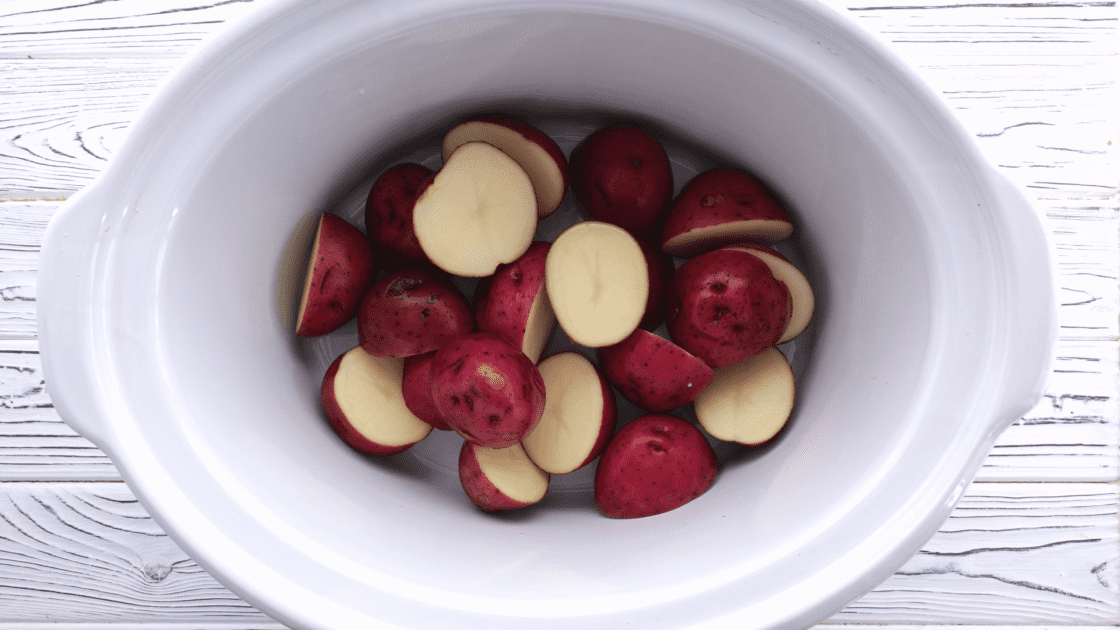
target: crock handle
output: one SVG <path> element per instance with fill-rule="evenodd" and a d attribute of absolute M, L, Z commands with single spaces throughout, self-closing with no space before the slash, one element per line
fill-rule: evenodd
<path fill-rule="evenodd" d="M 1000 432 L 1030 411 L 1041 399 L 1047 387 L 1056 355 L 1058 337 L 1057 292 L 1057 272 L 1049 233 L 1045 230 L 1040 216 L 1023 192 L 1001 173 L 993 172 L 991 178 L 998 202 L 1003 208 L 1005 220 L 1001 227 L 1006 235 L 1004 268 L 1012 272 L 1004 276 L 1009 285 L 1005 294 L 1010 296 L 1009 347 L 1005 356 L 1002 389 L 998 398 L 1002 406 L 996 413 L 994 430 Z"/>
<path fill-rule="evenodd" d="M 99 235 L 106 214 L 99 206 L 99 191 L 96 184 L 71 196 L 52 218 L 47 228 L 41 250 L 37 283 L 37 321 L 39 345 L 46 389 L 56 410 L 67 425 L 105 451 L 111 439 L 111 431 L 102 394 L 101 379 L 93 345 L 93 270 Z"/>

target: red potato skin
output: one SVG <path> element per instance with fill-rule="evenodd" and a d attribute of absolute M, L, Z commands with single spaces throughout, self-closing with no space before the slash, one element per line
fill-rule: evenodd
<path fill-rule="evenodd" d="M 639 325 L 640 329 L 651 331 L 659 326 L 665 319 L 665 296 L 669 281 L 674 272 L 674 266 L 672 258 L 656 249 L 644 239 L 638 237 L 637 241 L 647 263 L 649 283 L 649 294 L 645 311 Z"/>
<path fill-rule="evenodd" d="M 525 507 L 533 504 L 515 500 L 500 491 L 487 477 L 482 471 L 475 453 L 476 445 L 469 441 L 464 441 L 458 461 L 459 477 L 463 488 L 470 500 L 481 509 L 487 512 L 494 512 Z"/>
<path fill-rule="evenodd" d="M 318 248 L 311 262 L 314 266 L 310 289 L 302 319 L 298 324 L 296 335 L 302 337 L 315 337 L 332 332 L 340 327 L 356 314 L 362 297 L 373 283 L 376 276 L 375 260 L 369 243 L 360 231 L 336 215 L 324 214 L 321 219 Z"/>
<path fill-rule="evenodd" d="M 420 246 L 413 227 L 413 208 L 417 199 L 430 182 L 434 174 L 430 169 L 416 163 L 404 163 L 393 166 L 386 171 L 375 181 L 368 195 L 365 210 L 365 219 L 369 240 L 375 250 L 383 253 L 386 263 L 394 266 L 423 264 L 430 262 Z"/>
<path fill-rule="evenodd" d="M 358 323 L 360 344 L 369 353 L 375 356 L 407 357 L 435 350 L 451 340 L 472 330 L 474 326 L 473 314 L 465 296 L 452 284 L 421 268 L 405 268 L 389 274 L 376 283 L 363 298 L 358 315 Z"/>
<path fill-rule="evenodd" d="M 402 386 L 402 394 L 406 407 L 416 416 L 436 429 L 448 431 L 452 429 L 441 416 L 432 397 L 430 382 L 431 365 L 435 355 L 435 351 L 411 356 L 404 359 Z"/>
<path fill-rule="evenodd" d="M 775 346 L 788 322 L 791 308 L 791 295 L 785 284 L 774 278 L 765 262 L 750 253 L 729 248 L 707 253 L 688 260 L 674 274 L 667 297 L 667 320 L 670 337 L 680 347 L 703 360 L 712 368 L 725 367 L 736 363 L 768 347 Z"/>
<path fill-rule="evenodd" d="M 454 339 L 439 349 L 433 361 L 430 378 L 433 398 L 438 410 L 448 425 L 469 441 L 491 448 L 505 448 L 518 443 L 539 421 L 544 411 L 545 387 L 539 370 L 520 349 L 501 337 L 488 333 L 471 333 Z"/>
<path fill-rule="evenodd" d="M 321 402 L 330 424 L 347 445 L 361 452 L 374 455 L 391 455 L 403 452 L 416 443 L 396 446 L 387 446 L 371 441 L 362 435 L 347 421 L 334 393 L 334 381 L 345 352 L 333 362 L 325 374 L 321 389 Z"/>
<path fill-rule="evenodd" d="M 568 162 L 561 149 L 552 138 L 535 127 L 525 122 L 508 115 L 498 114 L 489 114 L 470 119 L 476 121 L 490 123 L 503 126 L 516 131 L 545 150 L 556 163 L 562 175 L 564 188 L 568 188 L 569 180 L 569 171 Z"/>
<path fill-rule="evenodd" d="M 637 418 L 618 431 L 604 450 L 597 467 L 594 486 L 594 500 L 600 512 L 607 517 L 623 519 L 646 517 L 667 512 L 683 505 L 698 497 L 712 486 L 718 470 L 716 455 L 699 429 L 674 415 L 650 414 Z"/>
<path fill-rule="evenodd" d="M 703 360 L 690 354 L 675 344 L 652 333 L 639 329 L 620 343 L 598 349 L 599 364 L 608 381 L 616 387 L 627 400 L 646 411 L 665 412 L 693 402 L 714 379 L 715 373 Z"/>
<path fill-rule="evenodd" d="M 662 246 L 671 238 L 697 229 L 716 226 L 732 222 L 757 219 L 790 222 L 787 216 L 764 185 L 748 174 L 740 171 L 717 169 L 699 174 L 687 183 L 674 201 L 666 217 L 661 239 Z"/>
<path fill-rule="evenodd" d="M 492 333 L 504 338 L 520 349 L 523 343 L 529 314 L 535 300 L 544 289 L 545 275 L 545 262 L 551 246 L 549 242 L 535 241 L 520 258 L 511 263 L 499 265 L 493 275 L 480 279 L 474 295 L 476 324 L 478 331 Z"/>
<path fill-rule="evenodd" d="M 644 131 L 632 127 L 619 126 L 600 129 L 584 140 L 573 152 L 569 167 L 572 190 L 578 201 L 594 219 L 615 224 L 636 235 L 645 232 L 656 223 L 670 202 L 673 188 L 671 167 L 667 155 L 658 140 Z"/>

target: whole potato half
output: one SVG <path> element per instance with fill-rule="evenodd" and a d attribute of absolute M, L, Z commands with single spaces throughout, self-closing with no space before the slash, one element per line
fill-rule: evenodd
<path fill-rule="evenodd" d="M 376 277 L 375 260 L 369 243 L 360 231 L 336 215 L 323 214 L 313 244 L 297 318 L 296 335 L 303 337 L 316 337 L 336 330 L 356 314 L 362 297 Z"/>
<path fill-rule="evenodd" d="M 639 328 L 621 343 L 598 349 L 599 364 L 608 381 L 617 388 L 627 400 L 646 411 L 659 412 L 670 411 L 694 401 L 707 387 L 715 377 L 715 372 L 701 359 L 691 354 L 672 342 Z"/>
<path fill-rule="evenodd" d="M 487 333 L 471 333 L 452 340 L 438 350 L 432 364 L 430 379 L 433 399 L 443 419 L 464 438 L 481 446 L 492 448 L 505 448 L 518 443 L 540 421 L 545 405 L 545 386 L 539 370 L 520 349 L 501 337 Z"/>
<path fill-rule="evenodd" d="M 511 263 L 499 265 L 494 274 L 480 280 L 476 288 L 474 301 L 476 322 L 479 332 L 489 332 L 501 336 L 520 348 L 536 363 L 555 326 L 556 320 L 545 287 L 545 265 L 551 242 L 535 241 L 521 257 Z"/>
<path fill-rule="evenodd" d="M 634 234 L 643 233 L 656 223 L 671 200 L 673 185 L 671 167 L 666 152 L 657 139 L 645 131 L 627 126 L 614 126 L 602 129 L 590 135 L 573 151 L 569 165 L 569 176 L 574 195 L 587 212 L 596 220 L 615 224 Z"/>
<path fill-rule="evenodd" d="M 431 170 L 419 164 L 405 163 L 393 166 L 382 174 L 372 186 L 367 198 L 365 213 L 366 227 L 369 239 L 375 250 L 381 254 L 389 265 L 428 263 L 428 259 L 421 248 L 413 227 L 413 209 L 417 199 L 434 174 Z"/>
<path fill-rule="evenodd" d="M 421 268 L 405 268 L 389 274 L 376 283 L 362 300 L 358 314 L 359 342 L 373 356 L 406 357 L 435 350 L 448 341 L 472 330 L 474 326 L 473 314 L 465 296 L 452 284 Z"/>
<path fill-rule="evenodd" d="M 688 260 L 674 274 L 667 297 L 667 320 L 670 337 L 680 347 L 704 360 L 712 368 L 727 367 L 778 343 L 787 324 L 791 308 L 791 295 L 785 284 L 776 279 L 765 262 L 745 251 L 727 248 L 704 254 Z"/>
<path fill-rule="evenodd" d="M 714 482 L 718 469 L 716 455 L 700 430 L 693 425 L 677 417 L 663 414 L 650 414 L 631 421 L 616 433 L 603 452 L 596 470 L 593 499 L 601 513 L 612 518 L 628 519 L 656 515 L 681 507 L 706 492 Z"/>

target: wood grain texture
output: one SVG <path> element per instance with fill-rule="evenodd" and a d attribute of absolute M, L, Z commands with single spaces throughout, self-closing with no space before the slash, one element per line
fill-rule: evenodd
<path fill-rule="evenodd" d="M 1120 138 L 1116 109 L 1120 97 L 1117 25 L 1120 9 L 1115 2 L 928 2 L 906 0 L 888 3 L 845 3 L 859 23 L 889 43 L 952 108 L 962 123 L 975 136 L 983 153 L 1019 186 L 1039 194 L 1083 195 L 1101 197 L 1114 194 L 1120 185 L 1117 155 Z"/>
<path fill-rule="evenodd" d="M 89 184 L 105 166 L 109 158 L 120 144 L 141 107 L 178 61 L 169 59 L 144 58 L 103 60 L 90 59 L 0 60 L 0 199 L 42 199 L 63 197 Z"/>
<path fill-rule="evenodd" d="M 980 481 L 1032 481 L 1050 479 L 1070 481 L 1114 481 L 1120 478 L 1117 453 L 1120 448 L 1120 426 L 1117 409 L 1120 404 L 1120 391 L 1118 387 L 1120 352 L 1116 341 L 1103 342 L 1068 340 L 1060 343 L 1048 390 L 1041 402 L 1000 436 L 976 477 Z"/>
<path fill-rule="evenodd" d="M 84 484 L 0 484 L 0 610 L 6 623 L 58 621 L 193 621 L 243 619 L 257 621 L 268 618 L 223 588 L 188 558 L 160 529 L 122 483 Z"/>
<path fill-rule="evenodd" d="M 829 620 L 844 623 L 936 623 L 948 617 L 970 624 L 1009 624 L 1028 625 L 1096 623 L 1113 626 L 1120 617 L 1120 584 L 1117 580 L 1120 551 L 1117 529 L 1117 485 L 1111 484 L 975 483 L 934 538 L 894 576 Z M 1027 563 L 1035 567 L 1029 576 L 1021 572 Z M 936 594 L 943 589 L 946 596 Z"/>
<path fill-rule="evenodd" d="M 253 0 L 111 0 L 3 0 L 0 4 L 0 58 L 103 57 L 113 56 L 180 57 L 190 51 L 222 25 L 249 12 L 254 6 Z"/>
<path fill-rule="evenodd" d="M 833 623 L 892 623 L 953 618 L 964 624 L 1026 624 L 1062 621 L 1107 624 L 1120 617 L 1120 594 L 1117 590 L 1117 496 L 1115 484 L 1045 484 L 974 483 L 939 534 L 897 574 L 829 621 Z M 198 568 L 153 523 L 122 483 L 5 483 L 0 485 L 0 605 L 5 623 L 60 622 L 160 621 L 199 622 L 267 619 L 238 600 Z"/>

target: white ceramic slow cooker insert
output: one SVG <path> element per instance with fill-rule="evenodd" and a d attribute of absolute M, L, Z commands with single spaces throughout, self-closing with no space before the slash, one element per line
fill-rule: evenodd
<path fill-rule="evenodd" d="M 230 29 L 189 60 L 159 92 L 101 178 L 59 210 L 46 235 L 39 282 L 40 335 L 47 386 L 62 418 L 108 453 L 151 514 L 208 571 L 261 610 L 294 628 L 431 628 L 526 629 L 797 628 L 817 623 L 885 579 L 919 549 L 946 518 L 998 434 L 1040 399 L 1056 336 L 1053 276 L 1041 223 L 1025 199 L 987 164 L 946 107 L 903 64 L 851 22 L 816 2 L 428 0 L 275 0 Z M 332 208 L 409 145 L 432 141 L 467 113 L 511 108 L 541 117 L 631 115 L 759 174 L 787 203 L 818 303 L 809 355 L 799 374 L 796 415 L 776 443 L 761 450 L 727 450 L 714 488 L 683 508 L 655 517 L 620 522 L 600 516 L 577 483 L 526 512 L 485 516 L 466 499 L 453 472 L 411 452 L 376 462 L 347 448 L 325 423 L 318 399 L 320 368 L 295 339 L 282 311 L 290 262 L 310 215 Z"/>

